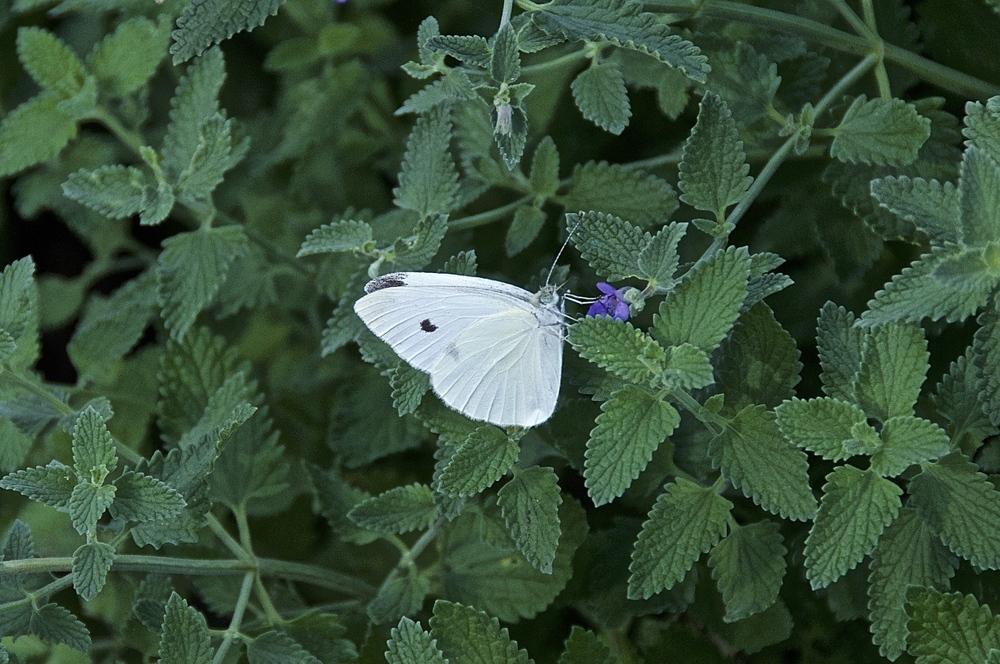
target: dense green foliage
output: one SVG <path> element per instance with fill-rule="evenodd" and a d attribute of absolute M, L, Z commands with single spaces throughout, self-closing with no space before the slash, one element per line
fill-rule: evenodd
<path fill-rule="evenodd" d="M 721 0 L 424 0 L 16 0 L 0 3 L 0 248 L 0 662 L 72 662 L 485 664 L 742 661 L 1000 663 L 1000 567 L 1000 62 L 993 56 L 1000 25 L 996 0 L 863 0 L 729 2 Z M 392 271 L 421 270 L 493 277 L 535 290 L 570 228 L 574 230 L 555 277 L 575 293 L 591 295 L 595 281 L 614 281 L 631 308 L 630 321 L 590 316 L 571 303 L 559 407 L 552 419 L 531 431 L 474 422 L 438 402 L 427 381 L 366 329 L 351 308 L 367 279 Z"/>

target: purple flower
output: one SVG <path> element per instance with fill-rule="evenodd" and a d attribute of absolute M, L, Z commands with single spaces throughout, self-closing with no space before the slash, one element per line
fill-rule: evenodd
<path fill-rule="evenodd" d="M 609 283 L 604 282 L 600 282 L 595 285 L 603 295 L 594 303 L 588 309 L 587 316 L 605 316 L 624 321 L 629 319 L 629 306 L 624 300 L 624 292 L 628 289 L 624 287 L 617 289 Z"/>

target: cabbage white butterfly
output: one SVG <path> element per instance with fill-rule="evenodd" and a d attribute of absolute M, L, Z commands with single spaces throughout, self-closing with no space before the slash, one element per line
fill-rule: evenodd
<path fill-rule="evenodd" d="M 555 286 L 545 285 L 536 294 L 506 283 L 488 279 L 440 273 L 398 272 L 375 278 L 365 286 L 366 294 L 355 303 L 354 310 L 370 330 L 413 367 L 430 375 L 431 388 L 445 404 L 472 419 L 502 426 L 532 427 L 548 420 L 555 408 L 561 379 L 562 349 L 565 329 L 562 297 Z"/>

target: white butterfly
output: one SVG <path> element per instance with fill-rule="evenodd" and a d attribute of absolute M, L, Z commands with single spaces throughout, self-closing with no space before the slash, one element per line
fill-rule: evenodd
<path fill-rule="evenodd" d="M 406 362 L 429 375 L 432 388 L 445 404 L 472 419 L 502 426 L 532 427 L 550 418 L 555 408 L 561 379 L 562 348 L 565 329 L 562 299 L 554 286 L 546 286 L 534 294 L 513 285 L 482 278 L 439 273 L 401 272 L 384 275 L 369 282 L 365 287 L 366 294 L 355 303 L 354 310 L 371 331 L 384 341 Z"/>

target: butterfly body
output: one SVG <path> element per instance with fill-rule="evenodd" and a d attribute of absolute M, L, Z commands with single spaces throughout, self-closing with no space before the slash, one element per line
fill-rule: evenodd
<path fill-rule="evenodd" d="M 401 358 L 415 368 L 429 374 L 432 388 L 445 404 L 473 419 L 503 426 L 531 427 L 547 420 L 555 409 L 561 376 L 562 343 L 565 329 L 562 299 L 552 286 L 533 293 L 512 285 L 488 279 L 446 274 L 408 272 L 383 275 L 365 285 L 366 294 L 355 303 L 355 311 L 372 332 L 388 344 Z"/>

